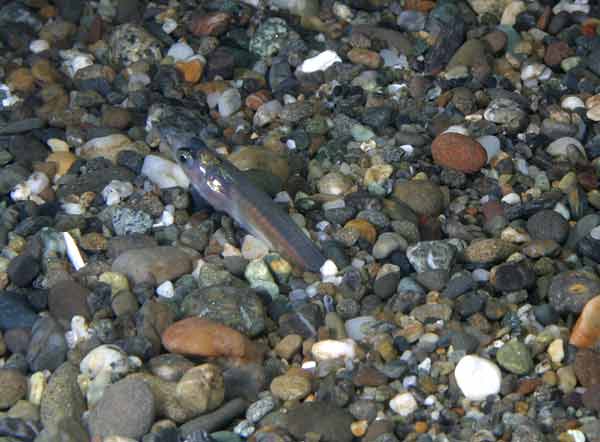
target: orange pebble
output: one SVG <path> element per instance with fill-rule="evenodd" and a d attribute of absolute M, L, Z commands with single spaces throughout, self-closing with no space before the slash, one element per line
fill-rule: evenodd
<path fill-rule="evenodd" d="M 415 424 L 415 432 L 418 433 L 424 433 L 428 431 L 428 426 L 427 422 L 423 421 L 417 421 Z"/>
<path fill-rule="evenodd" d="M 572 345 L 579 348 L 591 348 L 597 343 L 600 338 L 600 294 L 587 302 L 583 309 L 572 330 L 569 342 Z"/>

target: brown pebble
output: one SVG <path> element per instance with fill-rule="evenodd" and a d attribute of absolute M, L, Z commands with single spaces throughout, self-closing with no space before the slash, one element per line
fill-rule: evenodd
<path fill-rule="evenodd" d="M 234 329 L 213 321 L 197 317 L 191 317 L 179 321 L 173 324 L 162 333 L 162 341 L 164 346 L 168 351 L 184 355 L 206 357 L 228 357 L 244 361 L 262 361 L 262 353 L 255 344 L 242 334 Z"/>
<path fill-rule="evenodd" d="M 461 134 L 455 133 L 444 133 L 437 136 L 432 143 L 431 148 L 432 155 L 435 163 L 441 166 L 461 171 L 467 173 L 471 173 L 479 171 L 485 164 L 487 160 L 487 154 L 484 148 L 478 142 L 471 138 Z"/>
<path fill-rule="evenodd" d="M 231 18 L 230 14 L 222 12 L 216 12 L 212 13 L 194 16 L 190 22 L 189 27 L 190 31 L 196 36 L 216 36 L 225 32 L 228 28 Z"/>
<path fill-rule="evenodd" d="M 560 41 L 554 42 L 548 45 L 545 52 L 544 57 L 544 63 L 550 66 L 558 66 L 566 58 L 572 55 L 575 51 L 565 42 L 561 40 Z"/>
<path fill-rule="evenodd" d="M 202 77 L 205 65 L 200 59 L 194 59 L 189 61 L 181 61 L 176 63 L 175 66 L 182 76 L 185 81 L 193 84 L 198 82 Z"/>

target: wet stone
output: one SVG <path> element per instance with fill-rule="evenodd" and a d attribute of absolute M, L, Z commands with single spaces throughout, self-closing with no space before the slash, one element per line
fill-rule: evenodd
<path fill-rule="evenodd" d="M 558 312 L 562 313 L 566 312 L 579 313 L 583 308 L 585 304 L 597 294 L 600 289 L 600 280 L 596 277 L 594 277 L 583 271 L 567 271 L 554 276 L 548 289 L 548 297 L 551 304 Z"/>

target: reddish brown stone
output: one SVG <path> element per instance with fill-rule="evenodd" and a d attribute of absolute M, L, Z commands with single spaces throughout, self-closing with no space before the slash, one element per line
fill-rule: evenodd
<path fill-rule="evenodd" d="M 581 313 L 572 330 L 569 342 L 570 344 L 580 348 L 592 348 L 600 339 L 600 296 L 596 296 L 586 303 Z"/>
<path fill-rule="evenodd" d="M 226 357 L 238 360 L 258 362 L 262 360 L 262 354 L 255 344 L 238 331 L 217 322 L 197 317 L 190 317 L 174 323 L 163 332 L 162 339 L 163 346 L 170 352 L 191 356 L 204 357 Z"/>
<path fill-rule="evenodd" d="M 594 351 L 586 349 L 580 349 L 576 355 L 574 366 L 574 370 L 579 383 L 585 387 L 589 387 L 600 384 L 600 354 Z"/>
<path fill-rule="evenodd" d="M 523 379 L 519 384 L 516 392 L 524 396 L 531 394 L 543 383 L 541 379 Z"/>
<path fill-rule="evenodd" d="M 567 43 L 563 41 L 558 41 L 548 45 L 545 52 L 544 59 L 545 64 L 549 66 L 557 66 L 566 58 L 574 54 L 573 48 L 572 50 Z"/>
<path fill-rule="evenodd" d="M 231 18 L 230 14 L 222 12 L 216 12 L 203 15 L 195 15 L 190 22 L 189 27 L 190 31 L 197 36 L 216 36 L 225 32 L 228 28 Z"/>
<path fill-rule="evenodd" d="M 358 386 L 367 386 L 374 387 L 386 384 L 387 382 L 387 376 L 386 376 L 378 370 L 372 367 L 366 366 L 361 366 L 353 378 L 354 384 Z"/>
<path fill-rule="evenodd" d="M 443 133 L 435 138 L 431 147 L 432 155 L 435 163 L 441 166 L 461 171 L 467 173 L 473 173 L 479 171 L 485 164 L 487 160 L 487 154 L 484 148 L 476 141 L 471 138 L 461 134 L 455 133 Z"/>

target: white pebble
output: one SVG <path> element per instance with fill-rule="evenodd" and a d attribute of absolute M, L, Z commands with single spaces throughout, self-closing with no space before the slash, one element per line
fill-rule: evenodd
<path fill-rule="evenodd" d="M 159 297 L 166 298 L 172 298 L 175 294 L 175 290 L 174 286 L 172 282 L 167 280 L 161 284 L 156 288 L 156 292 Z"/>
<path fill-rule="evenodd" d="M 418 408 L 418 404 L 412 393 L 408 392 L 400 393 L 390 400 L 389 405 L 393 411 L 401 416 L 407 416 L 415 412 Z"/>
<path fill-rule="evenodd" d="M 477 282 L 486 282 L 488 281 L 490 276 L 490 272 L 485 269 L 475 269 L 472 273 L 473 279 Z"/>
<path fill-rule="evenodd" d="M 570 429 L 566 431 L 568 432 L 567 433 L 573 440 L 573 442 L 585 442 L 586 440 L 585 434 L 580 430 L 578 429 Z"/>
<path fill-rule="evenodd" d="M 162 189 L 164 188 L 179 187 L 187 189 L 189 185 L 189 180 L 181 167 L 174 162 L 155 155 L 147 155 L 144 160 L 141 173 Z"/>
<path fill-rule="evenodd" d="M 328 259 L 325 262 L 321 267 L 320 270 L 321 274 L 324 278 L 333 276 L 337 275 L 338 271 L 338 269 L 336 265 L 333 261 Z"/>
<path fill-rule="evenodd" d="M 563 10 L 570 14 L 576 12 L 580 12 L 584 14 L 589 14 L 590 10 L 590 6 L 586 2 L 580 1 L 562 0 L 557 4 L 553 7 L 553 11 L 554 15 L 559 15 Z"/>
<path fill-rule="evenodd" d="M 84 317 L 79 315 L 75 315 L 71 320 L 71 330 L 65 333 L 65 337 L 69 348 L 72 349 L 79 343 L 88 340 L 91 336 L 88 325 Z"/>
<path fill-rule="evenodd" d="M 474 355 L 467 355 L 462 358 L 457 365 L 454 373 L 457 384 L 467 399 L 477 401 L 485 400 L 489 395 L 496 395 L 500 390 L 502 377 L 501 372 L 498 366 L 490 360 Z"/>
<path fill-rule="evenodd" d="M 338 18 L 346 21 L 350 21 L 353 18 L 354 14 L 351 8 L 347 5 L 341 2 L 336 1 L 332 7 L 332 11 L 334 15 Z"/>
<path fill-rule="evenodd" d="M 32 41 L 29 46 L 30 51 L 37 54 L 45 51 L 49 49 L 50 47 L 48 41 L 42 39 L 38 39 Z"/>
<path fill-rule="evenodd" d="M 177 22 L 171 18 L 167 18 L 164 22 L 162 26 L 162 30 L 167 34 L 171 34 L 178 26 Z"/>
<path fill-rule="evenodd" d="M 10 89 L 6 84 L 0 83 L 0 92 L 2 93 L 0 96 L 1 96 L 5 97 L 0 102 L 2 106 L 7 108 L 10 107 L 19 102 L 23 100 L 16 95 L 12 95 Z"/>
<path fill-rule="evenodd" d="M 417 376 L 415 375 L 410 375 L 405 377 L 404 377 L 402 381 L 402 385 L 405 389 L 409 389 L 410 388 L 415 387 L 418 385 Z"/>
<path fill-rule="evenodd" d="M 590 231 L 590 235 L 593 239 L 597 240 L 600 240 L 600 225 L 595 227 Z"/>
<path fill-rule="evenodd" d="M 344 340 L 325 340 L 317 342 L 312 346 L 311 351 L 316 360 L 320 361 L 340 358 L 349 359 L 354 359 L 356 356 L 356 343 L 350 339 Z"/>
<path fill-rule="evenodd" d="M 26 184 L 30 189 L 32 194 L 38 195 L 42 192 L 47 188 L 49 184 L 49 180 L 47 176 L 42 172 L 34 172 L 27 180 Z"/>
<path fill-rule="evenodd" d="M 167 227 L 173 224 L 175 220 L 174 215 L 175 210 L 173 205 L 168 204 L 170 205 L 166 205 L 161 215 L 161 217 L 157 223 L 153 225 L 153 228 L 163 227 Z"/>
<path fill-rule="evenodd" d="M 307 59 L 300 65 L 299 70 L 304 73 L 310 73 L 318 71 L 325 71 L 334 64 L 342 61 L 335 51 L 331 50 L 326 50 L 314 57 Z"/>
<path fill-rule="evenodd" d="M 25 184 L 27 183 L 20 183 L 15 186 L 11 192 L 10 196 L 13 201 L 24 201 L 29 199 L 32 193 L 31 194 L 31 189 Z"/>
<path fill-rule="evenodd" d="M 120 181 L 116 180 L 112 180 L 102 191 L 102 195 L 105 200 L 107 205 L 111 206 L 117 204 L 132 194 L 134 189 L 132 183 L 128 182 Z"/>
<path fill-rule="evenodd" d="M 106 370 L 118 376 L 127 374 L 129 367 L 129 361 L 126 353 L 116 346 L 112 345 L 102 345 L 97 347 L 87 354 L 80 364 L 80 372 L 88 376 L 93 379 L 101 372 Z"/>
<path fill-rule="evenodd" d="M 364 332 L 368 325 L 369 324 L 374 324 L 377 320 L 372 316 L 360 316 L 347 320 L 345 323 L 345 329 L 348 337 L 356 341 L 360 342 L 364 340 L 367 336 Z"/>
<path fill-rule="evenodd" d="M 561 107 L 566 110 L 572 111 L 578 108 L 586 107 L 582 99 L 576 96 L 570 95 L 572 96 L 567 96 L 562 99 L 561 103 Z"/>
<path fill-rule="evenodd" d="M 61 50 L 59 53 L 63 61 L 62 67 L 69 77 L 73 78 L 79 70 L 91 65 L 94 64 L 94 57 L 90 54 L 85 53 L 72 49 L 67 50 Z"/>
<path fill-rule="evenodd" d="M 504 202 L 507 204 L 517 204 L 521 202 L 521 200 L 520 196 L 516 193 L 513 192 L 506 195 L 502 198 L 502 202 Z"/>
<path fill-rule="evenodd" d="M 230 116 L 239 110 L 242 104 L 241 96 L 238 90 L 234 88 L 231 88 L 226 90 L 222 93 L 218 99 L 217 103 L 219 114 L 223 117 L 228 117 Z"/>
<path fill-rule="evenodd" d="M 187 43 L 183 42 L 177 42 L 170 47 L 166 55 L 173 58 L 175 62 L 180 61 L 186 60 L 190 57 L 194 55 L 194 51 Z"/>
<path fill-rule="evenodd" d="M 570 211 L 568 207 L 564 204 L 560 202 L 557 202 L 553 209 L 555 211 L 565 218 L 567 221 L 570 220 Z"/>

